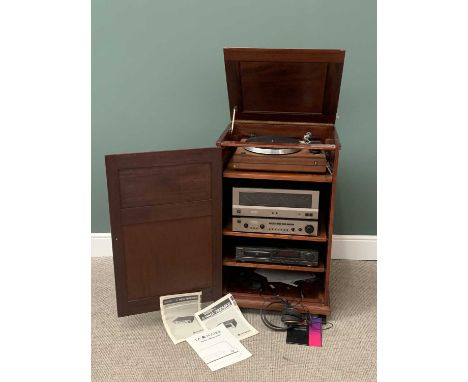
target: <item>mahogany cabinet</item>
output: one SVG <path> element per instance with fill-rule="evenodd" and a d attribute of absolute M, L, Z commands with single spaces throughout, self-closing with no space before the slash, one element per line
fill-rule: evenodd
<path fill-rule="evenodd" d="M 299 294 L 295 287 L 280 288 L 276 293 L 304 311 L 325 315 L 330 314 L 330 298 L 329 293 L 334 206 L 340 144 L 334 124 L 336 116 L 345 51 L 336 50 L 225 48 L 224 54 L 231 119 L 236 118 L 225 129 L 213 148 L 112 155 L 106 156 L 106 165 L 118 315 L 122 316 L 159 310 L 159 296 L 201 290 L 204 301 L 214 300 L 226 293 L 232 293 L 240 307 L 261 308 L 277 297 L 271 292 L 253 290 L 245 285 L 244 273 L 255 268 L 265 268 L 301 271 L 315 274 L 317 280 Z M 319 235 L 311 236 L 236 232 L 232 230 L 232 187 L 253 187 L 320 190 Z M 287 144 L 288 147 L 324 150 L 327 157 L 327 172 L 323 174 L 270 171 L 247 171 L 228 169 L 227 165 L 236 148 L 247 145 L 242 139 L 255 135 L 277 135 L 301 138 L 308 132 L 321 143 L 310 144 Z M 233 253 L 236 245 L 242 244 L 273 246 L 290 242 L 294 247 L 319 249 L 319 263 L 317 267 L 247 263 L 236 262 Z M 284 147 L 285 144 L 259 143 L 259 147 Z"/>

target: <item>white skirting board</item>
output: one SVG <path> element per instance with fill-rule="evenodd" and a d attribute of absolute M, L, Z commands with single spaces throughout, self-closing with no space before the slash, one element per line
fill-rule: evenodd
<path fill-rule="evenodd" d="M 333 259 L 364 260 L 377 260 L 377 235 L 333 235 L 332 256 Z M 112 256 L 111 235 L 110 233 L 91 233 L 91 256 L 93 257 Z"/>

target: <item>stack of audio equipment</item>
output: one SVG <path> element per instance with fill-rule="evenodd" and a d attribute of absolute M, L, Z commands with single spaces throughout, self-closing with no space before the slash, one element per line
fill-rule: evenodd
<path fill-rule="evenodd" d="M 234 231 L 245 232 L 314 236 L 318 235 L 319 191 L 303 190 L 273 189 L 251 188 L 239 188 L 235 187 L 233 190 L 233 201 L 232 210 Z"/>

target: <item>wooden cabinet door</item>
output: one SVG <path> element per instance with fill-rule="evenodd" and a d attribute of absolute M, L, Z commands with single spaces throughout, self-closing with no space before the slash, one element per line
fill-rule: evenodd
<path fill-rule="evenodd" d="M 209 148 L 106 156 L 106 167 L 113 250 L 118 316 L 122 316 L 159 310 L 159 296 L 201 290 L 204 301 L 220 298 L 222 291 L 221 216 L 222 178 L 221 149 Z"/>

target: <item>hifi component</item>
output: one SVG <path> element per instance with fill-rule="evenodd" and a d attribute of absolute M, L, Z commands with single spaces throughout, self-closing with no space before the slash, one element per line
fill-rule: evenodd
<path fill-rule="evenodd" d="M 252 153 L 268 155 L 283 155 L 292 154 L 300 151 L 300 149 L 288 148 L 273 148 L 251 147 L 246 147 L 245 150 Z M 289 143 L 294 144 L 299 143 L 298 139 L 293 138 L 289 137 L 277 136 L 254 136 L 256 137 L 251 137 L 245 140 L 246 142 L 251 143 L 265 142 L 272 143 L 281 143 L 279 144 Z"/>
<path fill-rule="evenodd" d="M 321 150 L 301 149 L 297 149 L 284 147 L 278 148 L 246 147 L 237 148 L 228 165 L 228 168 L 236 170 L 252 170 L 283 171 L 315 173 L 325 173 L 327 170 L 327 161 L 325 153 Z M 299 139 L 290 137 L 276 136 L 258 136 L 242 140 L 242 142 L 263 143 L 279 143 L 283 144 L 288 143 L 297 144 L 302 143 Z"/>
<path fill-rule="evenodd" d="M 233 199 L 232 212 L 233 216 L 239 216 L 262 217 L 313 220 L 317 220 L 319 211 L 319 191 L 305 190 L 275 189 L 249 188 L 241 188 L 233 187 Z"/>
<path fill-rule="evenodd" d="M 233 230 L 241 232 L 269 233 L 299 235 L 312 236 L 317 236 L 318 232 L 318 221 L 303 220 L 281 219 L 258 218 L 246 217 L 233 217 Z"/>
<path fill-rule="evenodd" d="M 235 251 L 235 257 L 237 261 L 246 262 L 271 263 L 291 265 L 318 266 L 319 251 L 315 249 L 311 249 L 303 250 L 305 249 L 285 248 L 263 247 L 241 246 L 236 246 Z"/>

